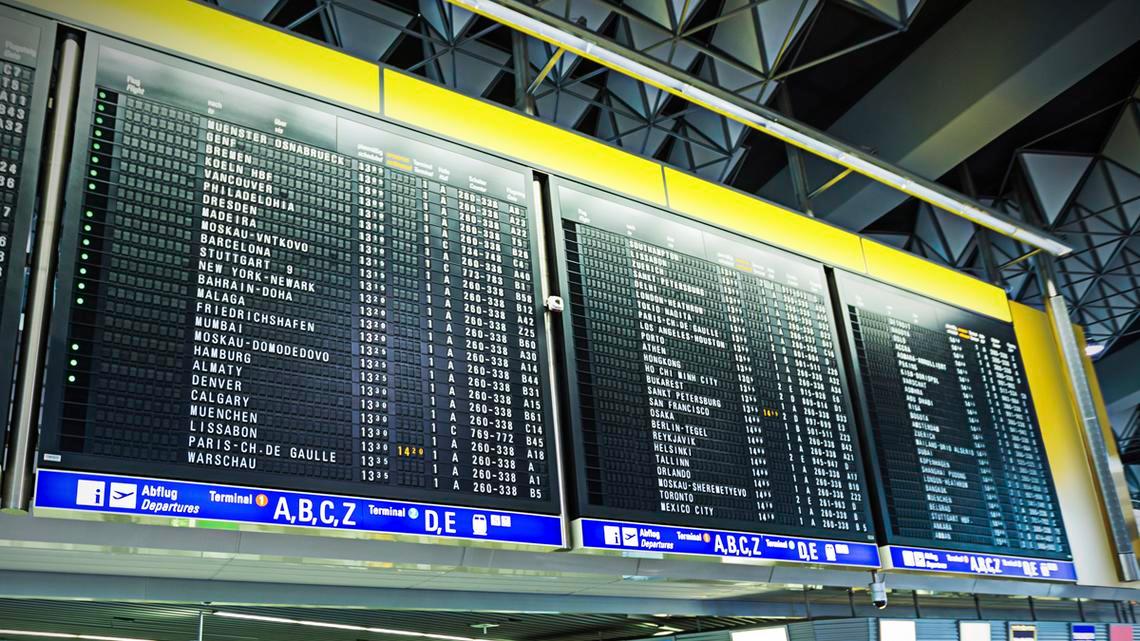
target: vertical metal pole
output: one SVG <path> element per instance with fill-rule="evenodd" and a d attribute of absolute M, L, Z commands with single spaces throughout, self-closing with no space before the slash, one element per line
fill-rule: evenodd
<path fill-rule="evenodd" d="M 809 217 L 814 217 L 814 212 L 810 195 L 811 191 L 808 185 L 808 179 L 802 153 L 798 147 L 784 143 L 788 158 L 788 168 L 797 200 L 797 204 L 800 210 Z M 778 108 L 787 116 L 794 117 L 789 88 L 785 84 L 777 92 Z"/>
<path fill-rule="evenodd" d="M 529 115 L 535 115 L 535 100 L 529 89 L 530 83 L 530 71 L 529 54 L 525 34 L 517 30 L 512 30 L 511 34 L 512 40 L 512 57 L 515 85 L 515 108 Z"/>
<path fill-rule="evenodd" d="M 1030 594 L 1027 598 L 1028 605 L 1032 621 L 1037 621 L 1037 614 L 1035 608 L 1035 603 L 1033 598 Z"/>
<path fill-rule="evenodd" d="M 1086 621 L 1086 617 L 1083 605 L 1082 599 L 1078 597 L 1076 600 L 1078 610 L 1079 618 L 1082 623 Z"/>
<path fill-rule="evenodd" d="M 1066 303 L 1058 288 L 1053 256 L 1042 253 L 1034 258 L 1038 279 L 1051 325 L 1059 346 L 1071 388 L 1075 398 L 1090 460 L 1097 483 L 1114 550 L 1117 556 L 1119 577 L 1124 581 L 1136 581 L 1140 576 L 1136 553 L 1132 547 L 1132 537 L 1117 494 L 1116 484 L 1111 470 L 1106 442 L 1091 387 L 1084 368 L 1084 363 Z"/>
<path fill-rule="evenodd" d="M 204 641 L 204 629 L 205 611 L 199 611 L 198 622 L 197 641 Z"/>
<path fill-rule="evenodd" d="M 33 464 L 34 443 L 47 335 L 47 325 L 53 293 L 56 246 L 63 206 L 63 191 L 72 138 L 72 127 L 80 66 L 81 50 L 76 35 L 68 33 L 61 43 L 53 101 L 54 111 L 50 124 L 45 161 L 47 166 L 30 278 L 24 329 L 20 351 L 20 368 L 17 377 L 11 437 L 0 505 L 4 510 L 22 511 L 27 509 L 32 489 L 31 473 Z"/>
<path fill-rule="evenodd" d="M 557 390 L 559 390 L 559 373 L 555 359 L 554 325 L 562 321 L 551 304 L 552 292 L 557 291 L 556 275 L 550 272 L 547 256 L 548 248 L 547 223 L 556 224 L 554 218 L 558 213 L 545 211 L 544 185 L 538 180 L 532 180 L 532 195 L 536 220 L 538 259 L 540 267 L 540 293 L 544 310 L 545 332 L 548 360 L 548 376 L 551 383 L 550 410 L 554 422 L 553 429 L 556 457 L 556 477 L 561 489 L 559 500 L 564 548 L 570 548 L 573 544 L 568 516 L 570 512 L 567 488 L 569 479 L 564 464 L 560 401 Z"/>
<path fill-rule="evenodd" d="M 1046 312 L 1061 354 L 1066 376 L 1075 399 L 1088 455 L 1094 476 L 1114 552 L 1117 556 L 1118 576 L 1125 582 L 1140 579 L 1140 566 L 1132 546 L 1132 536 L 1121 503 L 1116 482 L 1110 464 L 1106 441 L 1091 386 L 1085 371 L 1082 350 L 1078 343 L 1066 302 L 1059 288 L 1053 256 L 1041 251 L 1033 258 Z M 1043 222 L 1023 177 L 1016 183 L 1022 211 L 1039 225 Z"/>
<path fill-rule="evenodd" d="M 980 620 L 984 619 L 980 599 L 976 592 L 973 597 L 977 619 Z"/>
<path fill-rule="evenodd" d="M 990 230 L 974 223 L 975 236 L 984 273 L 987 281 L 1000 287 L 1006 286 L 994 256 Z M 978 199 L 977 189 L 966 161 L 962 161 L 958 167 L 962 183 L 963 191 L 974 200 Z"/>

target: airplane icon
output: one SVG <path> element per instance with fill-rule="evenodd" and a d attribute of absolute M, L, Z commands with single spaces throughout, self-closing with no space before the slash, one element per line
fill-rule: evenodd
<path fill-rule="evenodd" d="M 121 483 L 111 482 L 110 489 L 108 507 L 127 509 L 136 509 L 137 505 L 137 496 L 138 490 L 137 485 L 129 483 Z"/>

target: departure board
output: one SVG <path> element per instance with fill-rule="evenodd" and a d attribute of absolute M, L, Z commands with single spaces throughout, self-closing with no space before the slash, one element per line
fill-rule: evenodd
<path fill-rule="evenodd" d="M 977 552 L 1002 553 L 1053 559 L 1071 559 L 1057 498 L 1012 325 L 931 300 L 855 275 L 836 273 L 837 288 L 863 405 L 866 442 L 874 444 L 870 455 L 877 469 L 883 533 L 888 543 Z"/>
<path fill-rule="evenodd" d="M 123 45 L 88 44 L 63 246 L 40 467 L 128 474 L 553 514 L 559 513 L 555 442 L 550 430 L 546 347 L 530 172 L 519 167 L 342 110 Z"/>
<path fill-rule="evenodd" d="M 25 272 L 28 245 L 35 208 L 40 152 L 47 101 L 47 77 L 50 72 L 50 43 L 55 34 L 49 33 L 49 23 L 0 6 L 0 145 L 0 292 L 4 293 L 0 307 L 0 441 L 0 467 L 7 459 L 4 451 L 10 409 L 9 405 L 24 298 Z"/>
<path fill-rule="evenodd" d="M 578 516 L 788 535 L 805 535 L 861 541 L 874 540 L 857 441 L 823 266 L 700 223 L 586 188 L 560 183 L 552 187 L 560 220 L 557 231 L 565 262 L 560 287 L 567 300 L 563 326 L 567 351 L 571 422 Z"/>

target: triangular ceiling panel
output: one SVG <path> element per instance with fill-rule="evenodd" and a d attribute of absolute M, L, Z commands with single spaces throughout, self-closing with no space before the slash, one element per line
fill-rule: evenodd
<path fill-rule="evenodd" d="M 817 2 L 816 0 L 808 0 L 802 14 L 799 9 L 805 0 L 768 0 L 757 6 L 754 10 L 762 32 L 764 48 L 768 69 L 776 64 L 779 52 L 785 41 L 790 42 L 808 21 Z"/>
<path fill-rule="evenodd" d="M 474 19 L 475 15 L 466 10 L 441 0 L 420 0 L 419 4 L 420 12 L 424 18 L 433 29 L 445 39 L 450 42 L 454 42 L 458 37 Z"/>
<path fill-rule="evenodd" d="M 1125 107 L 1124 112 L 1105 146 L 1104 155 L 1117 162 L 1134 172 L 1140 173 L 1140 131 L 1137 121 L 1140 117 L 1137 113 L 1137 103 L 1133 102 Z"/>
<path fill-rule="evenodd" d="M 751 100 L 758 101 L 760 91 L 760 82 L 764 77 L 758 73 L 750 73 L 736 66 L 720 60 L 714 60 L 713 65 L 716 75 L 715 84 Z M 743 87 L 753 87 L 748 91 L 742 91 Z M 769 86 L 779 84 L 772 81 Z"/>
<path fill-rule="evenodd" d="M 1055 221 L 1093 159 L 1087 156 L 1043 154 L 1039 153 L 1022 153 L 1021 157 L 1046 219 L 1050 225 Z"/>
<path fill-rule="evenodd" d="M 1139 219 L 1140 221 L 1140 200 L 1135 200 L 1124 204 L 1121 208 L 1124 214 L 1125 224 L 1130 228 L 1136 227 Z"/>
<path fill-rule="evenodd" d="M 909 235 L 904 233 L 868 233 L 864 235 L 881 243 L 897 247 L 903 247 L 909 238 Z"/>
<path fill-rule="evenodd" d="M 724 21 L 717 25 L 711 43 L 716 48 L 726 53 L 744 65 L 753 69 L 760 73 L 765 73 L 765 68 L 753 14 L 746 12 L 740 17 Z M 725 7 L 721 12 L 726 13 L 748 5 L 749 0 L 726 0 Z"/>
<path fill-rule="evenodd" d="M 528 60 L 533 70 L 528 80 L 532 81 L 539 71 L 543 69 L 558 48 L 535 38 L 527 38 Z M 551 81 L 558 82 L 564 80 L 569 76 L 580 59 L 578 55 L 565 50 L 556 63 L 554 67 L 544 79 L 544 83 Z M 581 83 L 575 86 L 581 87 L 585 85 Z"/>
<path fill-rule="evenodd" d="M 718 180 L 718 177 L 723 174 L 729 161 L 727 160 L 720 161 L 702 166 L 696 169 L 696 174 L 701 177 L 707 180 Z"/>
<path fill-rule="evenodd" d="M 620 101 L 621 105 L 616 107 L 619 111 L 629 114 L 637 114 L 646 120 L 659 109 L 663 94 L 661 90 L 617 73 L 609 73 L 606 78 L 606 85 L 611 94 Z"/>
<path fill-rule="evenodd" d="M 941 210 L 931 210 L 939 222 L 947 243 L 952 254 L 951 261 L 959 259 L 968 246 L 976 231 L 975 226 L 968 220 Z"/>
<path fill-rule="evenodd" d="M 905 4 L 906 16 L 908 19 L 913 16 L 915 11 L 918 7 L 922 0 L 905 0 Z"/>
<path fill-rule="evenodd" d="M 1088 175 L 1076 199 L 1079 204 L 1090 212 L 1101 212 L 1113 206 L 1115 202 L 1104 172 L 1105 161 L 1098 161 L 1097 165 Z M 1080 216 L 1089 216 L 1084 212 L 1072 212 Z"/>
<path fill-rule="evenodd" d="M 914 235 L 926 245 L 930 247 L 942 262 L 950 263 L 953 259 L 942 241 L 938 227 L 938 222 L 928 206 L 922 205 L 919 209 L 915 220 Z"/>
<path fill-rule="evenodd" d="M 1065 294 L 1067 300 L 1074 301 L 1082 299 L 1088 290 L 1096 280 L 1094 276 L 1086 276 L 1078 274 L 1070 277 L 1064 286 Z"/>
<path fill-rule="evenodd" d="M 1121 202 L 1127 202 L 1140 196 L 1140 175 L 1126 169 L 1112 162 L 1107 162 L 1105 165 L 1117 196 Z"/>
<path fill-rule="evenodd" d="M 703 0 L 671 0 L 674 18 L 678 26 L 678 30 L 683 29 L 691 16 L 700 8 Z"/>
<path fill-rule="evenodd" d="M 657 45 L 654 49 L 646 52 L 650 55 L 659 56 L 668 51 L 668 45 L 661 45 L 660 42 L 670 39 L 670 34 L 652 26 L 637 20 L 629 20 L 628 24 L 630 41 L 628 45 L 638 51 L 644 52 L 650 46 Z"/>
<path fill-rule="evenodd" d="M 454 53 L 439 57 L 438 61 L 447 85 L 454 86 L 467 95 L 483 96 L 503 72 L 509 58 L 509 54 L 477 42 L 471 42 L 464 45 L 464 49 L 454 49 Z M 490 64 L 485 60 L 495 60 L 498 64 Z"/>
<path fill-rule="evenodd" d="M 1098 245 L 1095 250 L 1097 258 L 1101 265 L 1107 267 L 1110 261 L 1122 244 L 1127 241 L 1126 237 L 1121 239 L 1104 242 Z"/>
<path fill-rule="evenodd" d="M 218 6 L 225 10 L 241 16 L 246 17 L 259 22 L 264 20 L 268 13 L 274 6 L 278 4 L 279 0 L 218 0 Z"/>
<path fill-rule="evenodd" d="M 700 54 L 699 50 L 683 41 L 679 41 L 661 49 L 665 52 L 663 59 L 669 64 L 676 68 L 689 72 L 693 64 Z"/>
<path fill-rule="evenodd" d="M 900 19 L 899 12 L 900 8 L 897 0 L 846 0 L 849 4 L 862 5 L 871 8 L 879 12 L 896 21 Z"/>
<path fill-rule="evenodd" d="M 565 91 L 550 93 L 537 101 L 537 112 L 546 118 L 568 128 L 572 128 L 576 126 L 590 105 L 587 101 L 578 96 Z M 575 94 L 590 95 L 597 92 L 584 84 L 575 88 Z"/>
<path fill-rule="evenodd" d="M 341 39 L 341 45 L 349 53 L 373 61 L 379 60 L 402 33 L 393 26 L 406 27 L 414 16 L 391 8 L 379 2 L 364 2 L 360 0 L 343 0 L 339 3 L 331 5 L 333 14 Z M 372 18 L 380 18 L 382 22 Z"/>
<path fill-rule="evenodd" d="M 624 5 L 628 8 L 651 20 L 667 30 L 672 30 L 672 23 L 668 5 L 661 0 L 625 0 Z"/>

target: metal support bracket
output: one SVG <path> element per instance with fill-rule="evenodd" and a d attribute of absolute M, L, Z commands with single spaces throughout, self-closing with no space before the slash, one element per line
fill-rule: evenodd
<path fill-rule="evenodd" d="M 76 100 L 81 59 L 81 48 L 76 35 L 68 33 L 60 46 L 52 114 L 45 155 L 46 168 L 34 255 L 32 259 L 25 320 L 25 329 L 20 347 L 20 368 L 17 375 L 8 459 L 4 474 L 3 492 L 0 496 L 0 509 L 25 512 L 31 496 L 33 459 L 48 323 L 53 294 L 57 241 L 64 203 L 64 187 L 73 133 L 72 126 Z"/>
<path fill-rule="evenodd" d="M 526 91 L 527 95 L 533 96 L 541 84 L 553 69 L 567 49 L 563 47 L 559 47 L 550 58 L 531 83 Z"/>
<path fill-rule="evenodd" d="M 1113 549 L 1117 556 L 1118 574 L 1123 581 L 1140 581 L 1140 566 L 1132 546 L 1132 538 L 1117 492 L 1117 486 L 1110 467 L 1106 441 L 1090 384 L 1085 371 L 1081 351 L 1072 324 L 1067 305 L 1058 287 L 1052 256 L 1042 253 L 1036 257 L 1037 272 L 1053 331 L 1060 348 L 1063 362 L 1076 403 L 1093 473 L 1096 480 Z"/>

